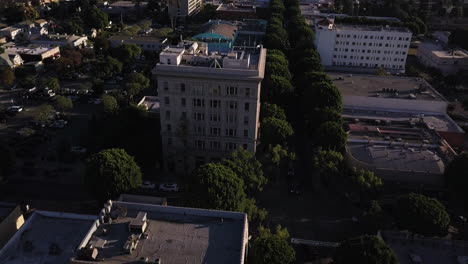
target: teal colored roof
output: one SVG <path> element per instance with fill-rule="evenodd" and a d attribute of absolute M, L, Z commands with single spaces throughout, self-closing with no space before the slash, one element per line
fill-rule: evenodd
<path fill-rule="evenodd" d="M 198 40 L 207 39 L 220 39 L 227 40 L 231 40 L 234 38 L 229 38 L 220 34 L 214 33 L 208 32 L 210 33 L 204 33 L 198 34 L 194 36 L 193 37 L 193 38 Z"/>

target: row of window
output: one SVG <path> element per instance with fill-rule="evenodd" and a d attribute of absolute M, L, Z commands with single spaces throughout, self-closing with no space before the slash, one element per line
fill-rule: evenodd
<path fill-rule="evenodd" d="M 225 128 L 223 136 L 226 136 L 235 137 L 239 136 L 236 128 Z M 222 136 L 222 129 L 219 127 L 211 127 L 210 126 L 208 135 L 213 136 Z M 205 127 L 201 126 L 195 126 L 193 129 L 195 135 L 206 135 Z M 243 137 L 248 137 L 248 130 L 244 128 L 243 133 Z"/>
<path fill-rule="evenodd" d="M 193 107 L 205 107 L 205 99 L 201 99 L 195 98 L 193 100 Z M 209 100 L 209 107 L 212 108 L 221 108 L 221 100 Z M 226 101 L 226 108 L 230 109 L 234 109 L 233 110 L 238 108 L 238 102 L 234 101 Z M 244 111 L 248 112 L 250 108 L 250 103 L 244 103 Z M 164 97 L 164 104 L 166 105 L 170 105 L 170 97 Z M 186 105 L 186 98 L 181 98 L 181 106 L 185 107 Z"/>
<path fill-rule="evenodd" d="M 225 119 L 224 121 L 228 123 L 237 123 L 237 114 L 230 113 L 226 113 L 228 114 L 225 114 Z M 209 116 L 209 121 L 212 122 L 222 122 L 221 115 L 222 114 L 216 113 L 210 113 Z M 194 112 L 193 115 L 193 120 L 198 121 L 205 121 L 205 113 L 198 112 Z M 171 120 L 171 112 L 169 111 L 165 111 L 165 120 L 168 120 L 167 121 Z M 243 121 L 244 125 L 248 125 L 249 123 L 249 118 L 248 116 L 244 116 L 244 120 Z M 183 120 L 187 119 L 187 113 L 185 112 L 181 112 L 181 119 Z M 171 131 L 171 128 L 169 124 L 166 131 Z"/>
<path fill-rule="evenodd" d="M 349 55 L 349 59 L 362 60 L 374 60 L 379 61 L 380 59 L 380 57 L 372 57 L 366 56 L 368 57 L 360 56 L 350 56 Z M 392 58 L 394 62 L 399 61 L 403 62 L 406 59 L 402 58 L 386 57 L 384 57 L 383 56 L 382 61 L 392 61 Z M 333 55 L 333 58 L 343 59 L 347 59 L 348 57 L 347 55 Z"/>
<path fill-rule="evenodd" d="M 227 86 L 226 88 L 225 86 L 225 95 L 238 95 L 238 87 L 231 86 Z M 211 93 L 217 95 L 221 95 L 221 86 L 219 86 L 211 89 Z M 179 91 L 183 93 L 184 92 L 186 91 L 186 87 L 185 83 L 179 83 Z M 244 88 L 244 95 L 248 98 L 251 94 L 251 89 L 249 88 Z M 201 87 L 194 87 L 192 92 L 199 93 L 203 93 L 203 88 Z M 169 89 L 169 83 L 167 82 L 163 82 L 163 87 L 164 91 L 168 91 Z"/>
<path fill-rule="evenodd" d="M 344 38 L 363 39 L 372 39 L 383 40 L 386 38 L 383 36 L 363 35 L 359 35 L 341 34 L 337 34 L 336 37 L 339 38 Z M 388 36 L 387 35 L 386 40 L 396 40 L 403 41 L 401 40 L 409 41 L 409 37 L 404 37 Z"/>
<path fill-rule="evenodd" d="M 380 67 L 384 68 L 403 69 L 403 65 L 397 65 L 383 64 L 365 63 L 347 62 L 335 62 L 335 61 L 331 63 L 334 66 L 351 66 L 365 67 L 376 68 L 380 66 Z"/>
<path fill-rule="evenodd" d="M 394 48 L 406 48 L 409 46 L 406 44 L 394 44 L 384 43 L 386 44 L 380 43 L 370 43 L 369 41 L 368 45 L 366 42 L 360 43 L 362 42 L 351 42 L 351 45 L 365 46 L 374 47 L 383 47 Z M 336 45 L 350 45 L 350 42 L 342 41 L 336 41 Z"/>
<path fill-rule="evenodd" d="M 381 54 L 382 51 L 380 50 L 373 50 L 357 49 L 339 48 L 335 48 L 334 51 L 337 52 L 349 52 L 347 51 L 353 52 L 360 53 L 358 52 L 366 53 L 367 50 L 367 53 L 374 53 Z M 389 51 L 385 50 L 384 49 L 383 54 L 399 54 L 406 55 L 406 51 Z"/>

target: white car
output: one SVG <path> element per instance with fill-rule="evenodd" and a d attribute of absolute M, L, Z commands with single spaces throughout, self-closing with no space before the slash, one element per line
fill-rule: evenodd
<path fill-rule="evenodd" d="M 173 183 L 164 183 L 166 184 L 162 184 L 159 186 L 159 190 L 161 191 L 172 192 L 178 192 L 179 190 L 179 186 L 177 184 Z"/>
<path fill-rule="evenodd" d="M 143 189 L 155 189 L 156 185 L 153 183 L 149 181 L 144 181 L 140 187 Z"/>
<path fill-rule="evenodd" d="M 76 146 L 72 146 L 70 150 L 73 153 L 86 153 L 87 151 L 87 149 L 82 147 Z"/>
<path fill-rule="evenodd" d="M 23 108 L 20 106 L 12 106 L 8 108 L 7 111 L 13 113 L 18 113 L 23 111 Z"/>

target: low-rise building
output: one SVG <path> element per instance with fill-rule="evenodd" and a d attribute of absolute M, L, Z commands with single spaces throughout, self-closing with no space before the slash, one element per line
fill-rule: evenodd
<path fill-rule="evenodd" d="M 462 49 L 457 48 L 455 49 L 451 49 L 446 47 L 440 42 L 436 42 L 432 40 L 426 40 L 420 44 L 418 49 L 417 56 L 421 63 L 428 67 L 432 67 L 436 68 L 440 70 L 442 74 L 446 75 L 455 74 L 461 70 L 468 70 L 468 52 Z"/>
<path fill-rule="evenodd" d="M 99 216 L 99 222 L 90 229 L 88 235 L 80 242 L 75 254 L 68 264 L 83 264 L 99 262 L 105 264 L 131 263 L 136 262 L 174 264 L 185 263 L 189 264 L 208 263 L 243 264 L 246 260 L 248 237 L 248 226 L 247 215 L 242 213 L 155 205 L 116 201 L 109 201 Z"/>
<path fill-rule="evenodd" d="M 87 46 L 88 40 L 87 36 L 70 35 L 64 34 L 65 35 L 53 34 L 47 35 L 38 35 L 30 37 L 30 43 L 33 44 L 51 47 L 68 46 L 79 48 Z"/>
<path fill-rule="evenodd" d="M 384 26 L 357 25 L 345 24 L 335 24 L 334 18 L 325 18 L 316 23 L 315 28 L 315 45 L 320 55 L 322 64 L 329 69 L 339 69 L 345 71 L 372 72 L 379 68 L 383 68 L 389 71 L 396 72 L 404 72 L 412 34 L 407 28 Z"/>
<path fill-rule="evenodd" d="M 148 3 L 149 2 L 143 1 L 139 1 L 135 3 L 134 1 L 117 1 L 107 5 L 102 6 L 100 9 L 104 12 L 108 14 L 110 18 L 114 20 L 114 22 L 123 20 L 132 19 L 136 19 L 140 18 L 140 16 L 144 14 L 144 11 Z"/>
<path fill-rule="evenodd" d="M 53 59 L 60 57 L 60 48 L 58 47 L 48 47 L 42 46 L 31 45 L 27 46 L 15 46 L 6 48 L 5 51 L 9 53 L 15 54 L 19 54 L 24 61 L 25 62 L 42 61 L 47 58 L 55 58 Z"/>
<path fill-rule="evenodd" d="M 45 211 L 35 211 L 28 219 L 25 223 L 5 245 L 0 251 L 0 263 L 5 264 L 44 263 L 68 263 L 83 239 L 90 232 L 90 228 L 97 225 L 97 216 L 93 216 Z"/>
<path fill-rule="evenodd" d="M 6 67 L 15 68 L 19 66 L 23 65 L 24 61 L 19 54 L 12 52 L 5 52 L 1 54 L 0 55 L 0 67 Z"/>
<path fill-rule="evenodd" d="M 161 40 L 160 38 L 148 36 L 128 36 L 116 35 L 109 38 L 110 43 L 112 47 L 117 47 L 123 44 L 134 44 L 138 46 L 144 51 L 160 52 L 162 50 L 164 43 L 168 40 Z"/>
<path fill-rule="evenodd" d="M 244 4 L 226 3 L 222 3 L 217 7 L 216 12 L 216 18 L 228 20 L 249 19 L 254 19 L 258 18 L 256 11 L 257 6 L 252 4 Z"/>
<path fill-rule="evenodd" d="M 384 76 L 328 73 L 333 82 L 341 92 L 343 99 L 343 109 L 342 116 L 348 127 L 347 160 L 352 166 L 373 171 L 385 181 L 401 183 L 405 183 L 406 187 L 414 187 L 422 185 L 427 187 L 440 188 L 445 185 L 443 175 L 446 164 L 456 155 L 452 147 L 463 148 L 465 135 L 463 130 L 446 114 L 447 101 L 424 80 L 417 78 L 411 78 Z"/>
<path fill-rule="evenodd" d="M 4 36 L 10 41 L 11 41 L 15 40 L 16 36 L 20 33 L 22 32 L 22 30 L 21 28 L 13 27 L 5 27 L 7 28 L 0 29 L 0 36 Z"/>

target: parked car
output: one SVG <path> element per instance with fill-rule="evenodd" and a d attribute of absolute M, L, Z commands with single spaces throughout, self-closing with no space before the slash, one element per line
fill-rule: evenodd
<path fill-rule="evenodd" d="M 144 181 L 141 185 L 140 187 L 143 189 L 155 189 L 156 185 L 153 183 L 149 181 Z"/>
<path fill-rule="evenodd" d="M 23 107 L 22 106 L 14 105 L 16 106 L 12 106 L 8 108 L 7 109 L 7 113 L 13 113 L 15 114 L 23 111 Z"/>
<path fill-rule="evenodd" d="M 72 146 L 70 150 L 73 153 L 83 153 L 83 154 L 87 152 L 87 149 L 83 147 L 77 146 Z"/>
<path fill-rule="evenodd" d="M 179 190 L 179 186 L 177 184 L 173 183 L 164 183 L 159 186 L 159 190 L 161 191 L 172 192 L 178 192 Z"/>
<path fill-rule="evenodd" d="M 51 128 L 60 129 L 64 128 L 67 124 L 68 122 L 65 120 L 57 120 L 53 122 L 50 126 Z"/>
<path fill-rule="evenodd" d="M 302 189 L 300 185 L 301 184 L 291 184 L 290 187 L 290 194 L 299 195 L 303 194 L 302 193 Z"/>

